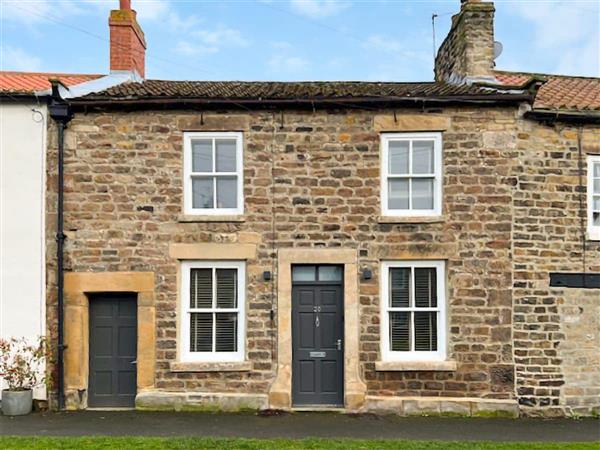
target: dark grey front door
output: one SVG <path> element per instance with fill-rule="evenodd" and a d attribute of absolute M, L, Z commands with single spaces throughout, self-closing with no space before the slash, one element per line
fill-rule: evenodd
<path fill-rule="evenodd" d="M 296 266 L 292 269 L 303 269 L 303 276 L 295 276 L 297 270 L 293 270 L 292 314 L 293 368 L 292 374 L 293 398 L 293 406 L 314 405 L 343 406 L 343 307 L 342 268 L 338 266 Z M 314 273 L 314 280 L 311 279 L 310 273 Z M 331 275 L 335 272 L 340 276 Z"/>
<path fill-rule="evenodd" d="M 135 406 L 137 372 L 136 367 L 137 343 L 137 303 L 135 294 L 98 294 L 90 298 L 89 349 L 89 374 L 88 407 L 131 407 Z"/>

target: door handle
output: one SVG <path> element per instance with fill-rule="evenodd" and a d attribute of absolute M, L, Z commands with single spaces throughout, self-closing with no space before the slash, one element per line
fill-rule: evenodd
<path fill-rule="evenodd" d="M 136 365 L 137 364 L 137 360 L 133 360 L 135 361 L 131 361 L 132 366 L 133 365 Z"/>
<path fill-rule="evenodd" d="M 336 343 L 337 349 L 338 350 L 342 350 L 342 339 L 338 339 Z"/>

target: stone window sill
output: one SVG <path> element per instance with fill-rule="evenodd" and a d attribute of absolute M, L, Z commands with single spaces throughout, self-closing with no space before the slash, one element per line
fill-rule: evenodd
<path fill-rule="evenodd" d="M 245 216 L 241 215 L 182 215 L 184 214 L 178 216 L 178 222 L 183 223 L 203 223 L 214 222 L 221 223 L 225 222 L 234 223 L 242 223 L 246 221 Z"/>
<path fill-rule="evenodd" d="M 377 361 L 375 364 L 375 370 L 378 371 L 457 371 L 457 362 L 452 360 L 447 360 L 445 361 Z"/>
<path fill-rule="evenodd" d="M 252 364 L 248 360 L 243 362 L 170 362 L 170 372 L 235 372 L 250 371 L 252 368 Z"/>
<path fill-rule="evenodd" d="M 587 231 L 586 236 L 587 240 L 590 241 L 600 241 L 600 231 Z"/>
<path fill-rule="evenodd" d="M 443 216 L 421 216 L 417 217 L 395 216 L 378 216 L 378 223 L 383 224 L 419 224 L 438 223 L 442 223 L 447 220 L 446 216 L 442 215 Z"/>

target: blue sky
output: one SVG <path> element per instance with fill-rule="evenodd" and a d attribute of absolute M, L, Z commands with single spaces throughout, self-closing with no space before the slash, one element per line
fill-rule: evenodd
<path fill-rule="evenodd" d="M 204 1 L 200 0 L 131 0 L 148 42 L 147 77 L 163 79 L 268 80 L 368 80 L 431 81 L 433 61 L 431 14 L 439 14 L 436 23 L 437 45 L 441 43 L 450 26 L 450 15 L 460 9 L 460 0 L 430 1 L 375 0 L 371 1 L 295 0 Z M 85 73 L 106 73 L 108 69 L 108 10 L 118 7 L 118 0 L 1 0 L 0 69 L 5 70 L 50 71 Z M 496 4 L 496 39 L 502 42 L 505 50 L 496 62 L 499 69 L 600 76 L 600 1 L 498 0 Z"/>

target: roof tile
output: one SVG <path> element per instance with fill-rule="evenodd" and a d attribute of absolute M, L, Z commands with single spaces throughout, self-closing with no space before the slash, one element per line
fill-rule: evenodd
<path fill-rule="evenodd" d="M 600 78 L 592 78 L 569 76 L 536 74 L 528 73 L 497 71 L 496 78 L 505 85 L 522 85 L 528 82 L 532 77 L 541 77 L 547 79 L 539 89 L 533 105 L 534 109 L 567 110 L 588 111 L 600 111 Z"/>
<path fill-rule="evenodd" d="M 504 91 L 491 88 L 464 85 L 460 86 L 434 82 L 414 83 L 368 82 L 342 82 L 335 81 L 285 82 L 205 81 L 180 81 L 146 80 L 142 82 L 133 82 L 121 84 L 100 92 L 87 95 L 81 100 L 130 100 L 153 99 L 178 99 L 237 100 L 314 100 L 359 99 L 424 98 L 498 95 Z"/>
<path fill-rule="evenodd" d="M 0 71 L 0 94 L 32 94 L 36 91 L 48 89 L 51 87 L 49 79 L 59 79 L 65 86 L 70 86 L 102 77 L 104 75 L 96 74 L 76 74 L 54 73 L 15 72 L 9 71 Z"/>

